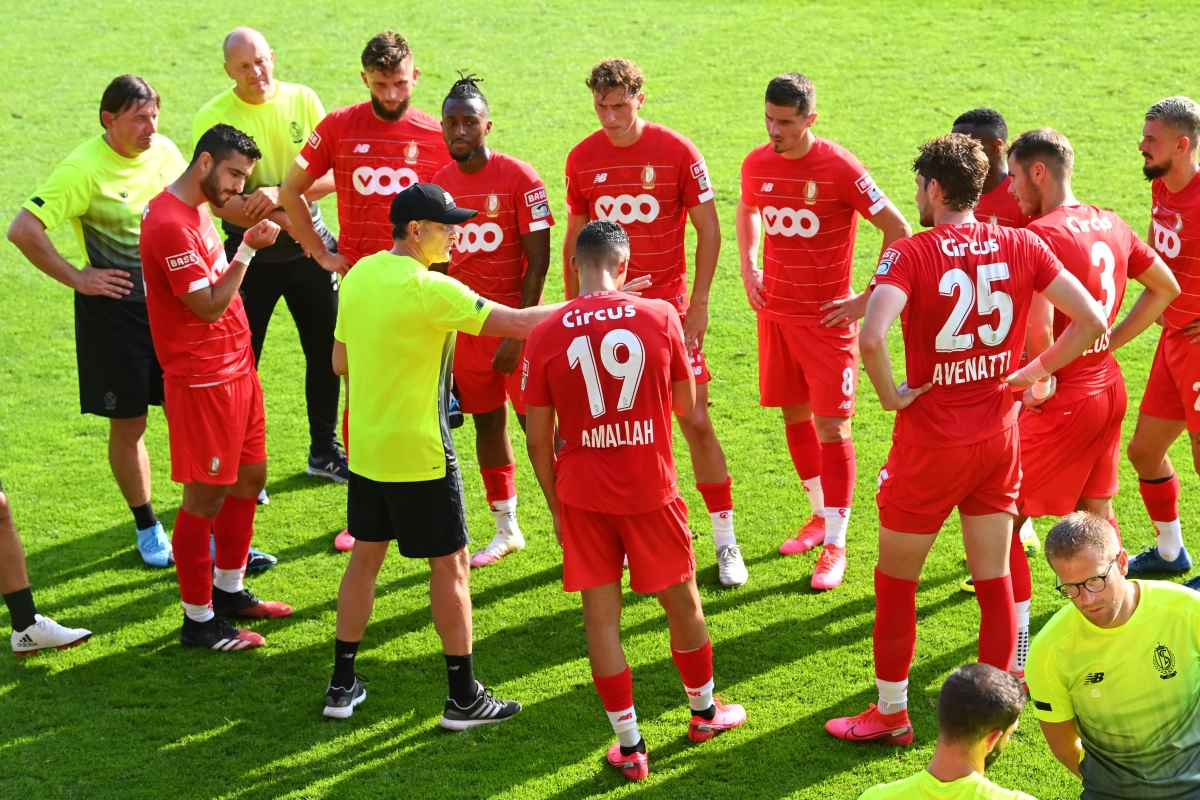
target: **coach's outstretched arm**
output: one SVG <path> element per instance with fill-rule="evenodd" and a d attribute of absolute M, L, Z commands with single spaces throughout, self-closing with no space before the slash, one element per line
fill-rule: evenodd
<path fill-rule="evenodd" d="M 1154 263 L 1134 280 L 1142 284 L 1145 288 L 1123 321 L 1113 328 L 1109 345 L 1110 351 L 1114 351 L 1133 340 L 1152 325 L 1181 292 L 1180 287 L 1174 275 L 1160 257 L 1156 257 Z M 1193 323 L 1186 332 L 1200 335 L 1200 329 Z M 1200 336 L 1196 336 L 1190 340 L 1194 343 L 1200 342 Z"/>
<path fill-rule="evenodd" d="M 1045 379 L 1077 357 L 1107 331 L 1107 318 L 1103 309 L 1071 273 L 1062 269 L 1042 293 L 1056 308 L 1072 320 L 1061 336 L 1041 355 L 1032 359 L 1026 366 L 1006 378 L 1006 382 L 1014 386 L 1024 387 Z"/>
<path fill-rule="evenodd" d="M 535 326 L 542 321 L 564 307 L 564 303 L 520 309 L 514 309 L 497 303 L 492 304 L 492 308 L 480 331 L 481 336 L 507 337 L 522 340 L 527 339 Z"/>
<path fill-rule="evenodd" d="M 884 409 L 888 411 L 896 411 L 911 405 L 914 400 L 932 388 L 932 382 L 913 388 L 905 381 L 898 386 L 894 382 L 890 357 L 887 347 L 887 332 L 907 304 L 908 296 L 904 291 L 895 286 L 884 284 L 875 287 L 869 298 L 859 340 L 861 358 Z"/>
<path fill-rule="evenodd" d="M 205 323 L 214 323 L 222 316 L 240 287 L 249 263 L 249 257 L 239 258 L 243 251 L 239 249 L 238 254 L 223 275 L 210 285 L 181 296 L 182 302 Z M 249 255 L 253 256 L 253 251 L 273 244 L 280 230 L 277 224 L 267 219 L 263 219 L 244 233 L 243 246 L 251 249 Z"/>

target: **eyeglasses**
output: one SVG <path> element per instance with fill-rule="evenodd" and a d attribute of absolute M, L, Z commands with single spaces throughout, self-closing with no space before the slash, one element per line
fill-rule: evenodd
<path fill-rule="evenodd" d="M 1057 584 L 1056 588 L 1063 596 L 1073 599 L 1080 595 L 1081 587 L 1086 588 L 1091 594 L 1097 594 L 1103 591 L 1106 587 L 1107 578 L 1116 562 L 1117 558 L 1114 558 L 1107 569 L 1102 574 L 1090 578 L 1080 583 L 1067 583 Z"/>

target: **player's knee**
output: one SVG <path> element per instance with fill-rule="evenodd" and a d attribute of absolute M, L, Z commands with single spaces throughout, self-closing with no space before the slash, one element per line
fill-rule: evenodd
<path fill-rule="evenodd" d="M 140 417 L 125 419 L 110 419 L 110 439 L 117 443 L 128 446 L 135 446 L 143 437 L 146 427 L 147 417 L 144 415 Z"/>
<path fill-rule="evenodd" d="M 815 416 L 814 420 L 818 439 L 823 442 L 836 442 L 851 438 L 851 418 L 845 418 L 821 416 Z"/>
<path fill-rule="evenodd" d="M 12 523 L 11 511 L 7 496 L 4 492 L 0 491 L 0 526 L 6 527 Z"/>
<path fill-rule="evenodd" d="M 437 575 L 439 579 L 466 581 L 469 573 L 469 557 L 465 547 L 450 555 L 428 559 L 431 571 Z"/>

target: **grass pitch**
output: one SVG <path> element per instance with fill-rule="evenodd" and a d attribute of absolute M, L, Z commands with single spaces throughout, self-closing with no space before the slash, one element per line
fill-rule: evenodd
<path fill-rule="evenodd" d="M 615 797 L 846 798 L 924 767 L 936 736 L 935 694 L 948 671 L 974 658 L 978 607 L 956 587 L 964 572 L 954 519 L 927 565 L 919 597 L 919 644 L 909 693 L 918 744 L 896 751 L 834 741 L 822 729 L 828 717 L 859 712 L 874 696 L 871 665 L 872 571 L 876 551 L 875 474 L 887 451 L 892 418 L 879 410 L 864 373 L 854 431 L 859 467 L 846 584 L 828 595 L 807 588 L 816 554 L 783 559 L 775 549 L 807 508 L 787 454 L 779 412 L 757 407 L 755 325 L 739 281 L 732 223 L 740 161 L 763 138 L 761 97 L 768 78 L 795 68 L 815 79 L 821 117 L 816 130 L 853 150 L 915 225 L 908 161 L 922 138 L 946 132 L 957 113 L 984 104 L 1002 110 L 1013 133 L 1048 124 L 1068 134 L 1077 151 L 1075 188 L 1081 200 L 1116 209 L 1139 232 L 1148 226 L 1149 193 L 1135 148 L 1145 108 L 1168 94 L 1196 94 L 1195 21 L 1186 4 L 1161 4 L 1144 13 L 1119 3 L 925 5 L 820 3 L 502 3 L 455 7 L 425 2 L 392 8 L 356 2 L 307 6 L 270 0 L 243 10 L 164 0 L 137 4 L 16 3 L 0 11 L 3 182 L 0 217 L 8 221 L 60 158 L 97 132 L 97 99 L 110 78 L 129 71 L 147 77 L 164 96 L 161 131 L 187 151 L 193 112 L 228 84 L 221 68 L 220 40 L 236 24 L 256 25 L 276 49 L 278 78 L 312 85 L 328 109 L 367 98 L 357 76 L 360 47 L 376 31 L 394 26 L 411 39 L 421 73 L 414 104 L 435 114 L 459 67 L 481 74 L 496 124 L 490 144 L 538 167 L 562 223 L 562 165 L 569 148 L 596 127 L 583 79 L 592 63 L 611 54 L 635 58 L 649 75 L 644 116 L 687 133 L 707 156 L 726 233 L 707 340 L 713 416 L 734 477 L 738 532 L 752 577 L 747 587 L 723 591 L 683 441 L 676 439 L 681 484 L 698 532 L 699 580 L 714 644 L 718 692 L 748 707 L 749 724 L 700 747 L 685 740 L 686 704 L 670 659 L 664 617 L 653 600 L 626 593 L 625 640 L 653 770 L 647 783 L 632 786 L 602 762 L 612 735 L 590 682 L 578 599 L 560 589 L 560 559 L 532 472 L 519 454 L 520 520 L 530 545 L 525 552 L 472 576 L 478 676 L 526 711 L 502 726 L 451 736 L 435 726 L 445 694 L 444 664 L 427 609 L 427 566 L 393 556 L 382 571 L 374 617 L 358 661 L 371 697 L 348 722 L 328 722 L 319 715 L 332 655 L 336 589 L 347 558 L 330 545 L 345 519 L 345 490 L 304 476 L 306 436 L 300 348 L 286 310 L 274 319 L 262 363 L 269 431 L 271 504 L 258 515 L 256 544 L 280 557 L 280 567 L 248 583 L 259 595 L 291 602 L 296 616 L 253 626 L 269 638 L 265 649 L 233 656 L 183 650 L 176 641 L 181 617 L 174 575 L 142 569 L 130 518 L 105 463 L 107 423 L 78 414 L 70 295 L 0 243 L 0 470 L 27 547 L 31 577 L 42 612 L 97 633 L 86 647 L 24 661 L 0 658 L 0 797 L 485 797 L 540 798 Z M 1031 712 L 989 778 L 1042 798 L 1077 797 L 1079 784 L 1051 758 Z M 155 410 L 147 436 L 154 468 L 155 504 L 169 530 L 181 495 L 169 479 L 166 424 Z M 468 425 L 458 433 L 476 543 L 492 535 Z M 1117 507 L 1130 549 L 1153 540 L 1127 463 Z M 1147 335 L 1121 353 L 1131 397 L 1128 437 L 1155 343 Z M 1034 564 L 1034 630 L 1061 605 L 1041 557 Z M 1185 446 L 1176 446 L 1186 531 L 1197 523 L 1197 483 Z M 856 256 L 855 288 L 863 287 L 880 246 L 877 231 L 863 223 Z M 547 297 L 562 297 L 558 266 L 552 264 Z M 74 240 L 65 227 L 53 239 L 76 258 Z"/>

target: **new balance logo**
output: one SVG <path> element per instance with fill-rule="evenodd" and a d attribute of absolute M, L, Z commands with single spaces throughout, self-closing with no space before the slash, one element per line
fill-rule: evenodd
<path fill-rule="evenodd" d="M 1095 672 L 1087 674 L 1083 682 L 1088 685 L 1097 684 L 1103 681 L 1105 673 L 1103 672 Z"/>
<path fill-rule="evenodd" d="M 607 179 L 608 175 L 607 173 L 598 173 L 594 178 L 594 184 L 605 183 Z"/>
<path fill-rule="evenodd" d="M 355 146 L 352 153 L 359 154 L 364 154 L 369 152 L 370 148 L 370 144 L 366 143 L 360 143 Z"/>
<path fill-rule="evenodd" d="M 762 185 L 760 192 L 768 193 L 773 191 L 773 182 L 767 182 Z"/>

